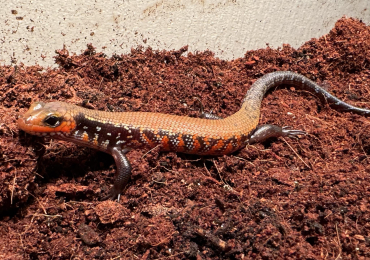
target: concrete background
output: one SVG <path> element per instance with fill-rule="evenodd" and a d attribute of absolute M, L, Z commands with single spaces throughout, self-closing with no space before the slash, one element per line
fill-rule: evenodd
<path fill-rule="evenodd" d="M 358 18 L 370 25 L 370 0 L 304 0 L 262 0 L 258 1 L 244 0 L 122 0 L 86 0 L 82 1 L 52 0 L 47 1 L 37 0 L 0 0 L 0 22 L 0 64 L 9 64 L 22 62 L 27 65 L 39 64 L 43 66 L 54 66 L 55 49 L 61 49 L 65 45 L 70 52 L 80 53 L 90 43 L 108 55 L 129 53 L 131 49 L 141 45 L 145 47 L 150 46 L 154 49 L 165 50 L 178 49 L 185 45 L 189 45 L 189 51 L 201 51 L 209 49 L 222 59 L 231 59 L 241 57 L 248 50 L 266 47 L 266 43 L 275 48 L 287 43 L 295 47 L 314 37 L 319 37 L 329 32 L 337 20 L 343 16 Z"/>

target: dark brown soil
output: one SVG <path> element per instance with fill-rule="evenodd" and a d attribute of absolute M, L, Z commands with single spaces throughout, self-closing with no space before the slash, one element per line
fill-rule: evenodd
<path fill-rule="evenodd" d="M 120 202 L 98 201 L 112 184 L 115 166 L 111 156 L 91 149 L 79 147 L 72 143 L 41 139 L 17 130 L 16 117 L 27 110 L 31 102 L 59 100 L 107 111 L 148 111 L 198 117 L 200 111 L 193 97 L 200 97 L 207 111 L 212 110 L 220 116 L 227 116 L 237 111 L 244 95 L 252 83 L 264 74 L 278 70 L 290 70 L 304 75 L 315 81 L 343 100 L 357 106 L 370 108 L 370 28 L 356 19 L 340 19 L 331 32 L 319 39 L 313 39 L 296 50 L 287 45 L 277 50 L 269 48 L 246 52 L 245 57 L 232 61 L 225 61 L 215 58 L 211 52 L 186 53 L 186 47 L 176 51 L 132 50 L 131 54 L 109 58 L 90 47 L 81 55 L 70 55 L 66 49 L 57 51 L 56 61 L 60 68 L 52 70 L 36 66 L 0 66 L 0 258 L 7 259 L 285 259 L 370 259 L 370 212 L 369 208 L 370 186 L 370 123 L 368 118 L 350 113 L 341 113 L 328 108 L 311 95 L 291 88 L 283 88 L 271 91 L 263 101 L 261 123 L 271 123 L 305 130 L 308 134 L 297 139 L 279 139 L 251 146 L 231 155 L 213 158 L 202 158 L 198 156 L 154 151 L 131 151 L 128 155 L 133 167 L 133 175 L 127 189 Z"/>

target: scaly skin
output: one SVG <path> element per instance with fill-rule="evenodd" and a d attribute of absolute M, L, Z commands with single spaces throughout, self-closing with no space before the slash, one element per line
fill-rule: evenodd
<path fill-rule="evenodd" d="M 234 114 L 224 119 L 211 116 L 203 118 L 195 118 L 158 113 L 142 112 L 107 112 L 87 109 L 75 105 L 62 102 L 54 102 L 48 103 L 38 102 L 31 105 L 30 110 L 18 119 L 19 128 L 28 133 L 41 136 L 47 136 L 62 140 L 72 141 L 81 145 L 101 150 L 110 154 L 114 157 L 117 167 L 117 176 L 113 187 L 108 197 L 113 198 L 119 197 L 122 190 L 129 180 L 131 172 L 131 168 L 125 153 L 131 148 L 153 148 L 157 146 L 164 151 L 171 151 L 203 155 L 220 155 L 229 154 L 242 148 L 248 144 L 263 141 L 270 137 L 304 135 L 303 131 L 269 125 L 258 126 L 261 102 L 265 94 L 269 89 L 282 85 L 289 85 L 312 92 L 316 96 L 323 102 L 338 110 L 351 112 L 364 115 L 370 115 L 370 110 L 354 107 L 338 99 L 304 76 L 291 72 L 284 71 L 267 74 L 256 81 L 244 97 L 241 109 Z"/>

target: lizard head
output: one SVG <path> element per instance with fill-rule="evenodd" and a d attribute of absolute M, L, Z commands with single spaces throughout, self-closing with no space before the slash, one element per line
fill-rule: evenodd
<path fill-rule="evenodd" d="M 48 136 L 58 134 L 67 134 L 71 132 L 76 126 L 76 124 L 72 114 L 71 113 L 70 105 L 66 103 L 60 102 L 52 102 L 48 103 L 40 102 L 34 102 L 30 107 L 28 111 L 23 115 L 19 117 L 18 121 L 18 125 L 20 129 L 30 134 L 42 136 Z"/>

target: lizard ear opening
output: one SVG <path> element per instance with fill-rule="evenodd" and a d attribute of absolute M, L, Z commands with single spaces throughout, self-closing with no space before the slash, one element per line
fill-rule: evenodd
<path fill-rule="evenodd" d="M 56 127 L 60 125 L 62 121 L 62 118 L 52 114 L 53 115 L 48 115 L 43 121 L 45 124 L 51 127 Z"/>

